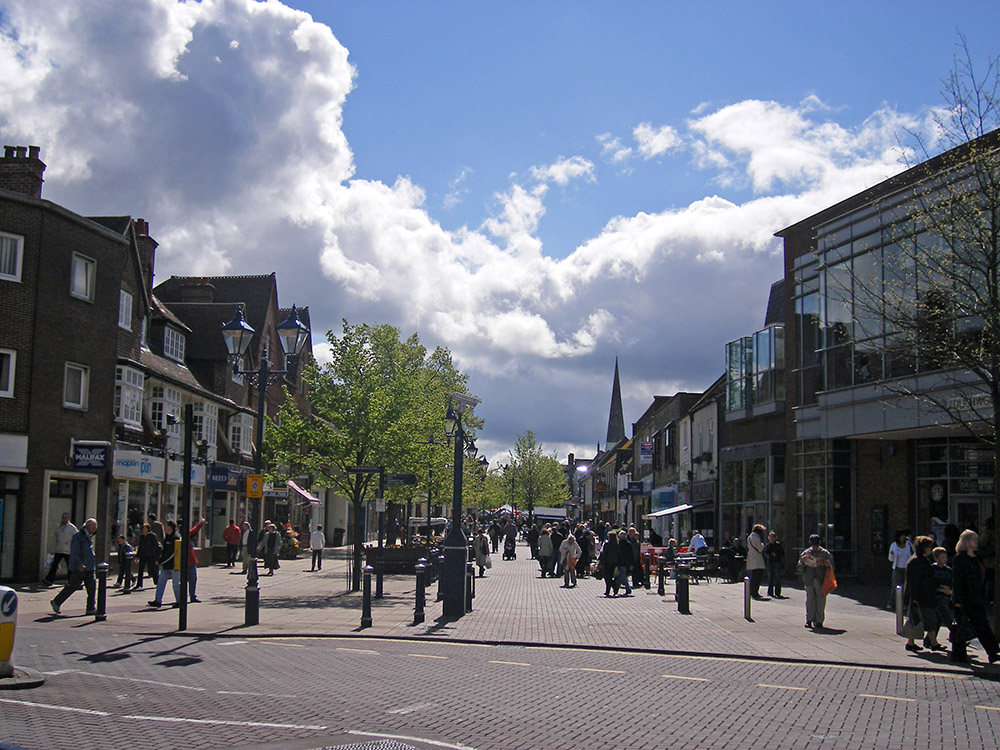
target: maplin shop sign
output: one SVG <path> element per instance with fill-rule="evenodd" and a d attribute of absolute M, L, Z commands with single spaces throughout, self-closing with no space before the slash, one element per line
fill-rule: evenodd
<path fill-rule="evenodd" d="M 119 451 L 115 452 L 113 468 L 113 474 L 115 478 L 137 479 L 154 482 L 162 482 L 164 478 L 164 458 L 146 455 L 139 451 Z"/>

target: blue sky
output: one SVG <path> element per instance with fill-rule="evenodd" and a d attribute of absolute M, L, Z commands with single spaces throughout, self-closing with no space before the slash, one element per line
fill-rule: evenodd
<path fill-rule="evenodd" d="M 589 455 L 605 436 L 615 356 L 620 358 L 626 422 L 636 420 L 655 395 L 706 388 L 721 374 L 725 342 L 760 328 L 769 287 L 781 274 L 780 244 L 772 233 L 899 171 L 909 129 L 932 140 L 931 113 L 963 32 L 977 65 L 998 54 L 1000 2 L 900 3 L 291 2 L 138 0 L 0 0 L 0 131 L 5 143 L 39 145 L 48 166 L 44 196 L 83 214 L 142 216 L 159 242 L 156 275 L 278 272 L 280 303 L 310 306 L 318 354 L 327 330 L 339 331 L 339 321 L 392 323 L 430 345 L 447 345 L 469 378 L 487 425 L 477 443 L 491 458 L 502 459 L 518 434 L 531 428 L 549 450 Z"/>

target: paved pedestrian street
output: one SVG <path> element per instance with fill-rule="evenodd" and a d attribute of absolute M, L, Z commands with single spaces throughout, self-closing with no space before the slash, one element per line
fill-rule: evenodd
<path fill-rule="evenodd" d="M 863 602 L 881 592 L 844 589 L 830 597 L 826 632 L 803 629 L 803 592 L 791 587 L 787 600 L 754 603 L 751 623 L 743 618 L 742 586 L 714 582 L 691 587 L 691 615 L 678 614 L 671 584 L 661 598 L 653 586 L 630 597 L 603 598 L 603 583 L 583 579 L 575 590 L 562 588 L 560 580 L 541 579 L 522 547 L 517 562 L 499 561 L 478 583 L 473 612 L 455 622 L 443 622 L 432 592 L 425 624 L 413 627 L 413 579 L 387 576 L 384 598 L 373 606 L 373 628 L 360 631 L 360 595 L 345 593 L 346 560 L 330 560 L 323 574 L 308 574 L 305 560 L 284 562 L 276 577 L 263 580 L 260 626 L 243 628 L 243 578 L 218 567 L 199 570 L 199 603 L 189 606 L 189 631 L 176 634 L 177 610 L 145 608 L 145 593 L 110 594 L 106 623 L 82 615 L 82 593 L 69 599 L 60 618 L 45 610 L 55 590 L 22 589 L 14 664 L 42 672 L 46 683 L 37 689 L 0 691 L 0 740 L 31 750 L 107 748 L 393 748 L 572 748 L 597 744 L 631 747 L 733 747 L 930 748 L 961 739 L 973 747 L 995 747 L 1000 731 L 1000 686 L 981 654 L 971 666 L 952 665 L 938 656 L 908 655 L 893 632 L 894 614 Z"/>

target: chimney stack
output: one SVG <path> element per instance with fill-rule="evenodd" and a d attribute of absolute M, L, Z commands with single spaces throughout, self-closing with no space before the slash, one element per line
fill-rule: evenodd
<path fill-rule="evenodd" d="M 215 288 L 208 278 L 200 277 L 191 277 L 184 280 L 183 284 L 180 291 L 181 301 L 195 303 L 213 303 Z"/>
<path fill-rule="evenodd" d="M 141 262 L 141 268 L 148 290 L 152 291 L 155 260 L 155 252 L 158 244 L 149 234 L 149 223 L 142 218 L 133 219 L 133 229 L 135 234 Z"/>
<path fill-rule="evenodd" d="M 40 146 L 14 146 L 4 145 L 4 154 L 0 161 L 0 188 L 28 195 L 37 198 L 41 197 L 44 170 L 46 166 L 39 158 Z"/>

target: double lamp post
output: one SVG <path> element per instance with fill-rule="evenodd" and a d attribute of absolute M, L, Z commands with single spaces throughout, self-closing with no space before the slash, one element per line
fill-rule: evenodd
<path fill-rule="evenodd" d="M 301 353 L 310 334 L 309 328 L 299 319 L 296 307 L 292 306 L 289 317 L 275 328 L 285 355 L 286 369 L 272 369 L 268 357 L 267 341 L 262 337 L 258 369 L 254 370 L 245 370 L 240 367 L 250 347 L 255 331 L 244 319 L 242 304 L 231 321 L 222 326 L 222 332 L 232 364 L 234 374 L 247 377 L 257 392 L 258 399 L 257 410 L 256 437 L 254 453 L 254 472 L 259 478 L 263 472 L 263 444 L 266 400 L 265 395 L 268 387 L 285 375 L 294 373 Z M 256 625 L 259 621 L 259 595 L 255 540 L 251 538 L 247 540 L 250 548 L 250 560 L 247 576 L 245 611 L 245 626 Z M 251 535 L 260 533 L 253 525 L 261 523 L 258 514 L 253 514 Z"/>
<path fill-rule="evenodd" d="M 454 439 L 454 469 L 452 515 L 451 527 L 444 540 L 444 560 L 440 582 L 442 593 L 442 615 L 447 618 L 460 618 L 466 614 L 466 565 L 468 558 L 468 540 L 462 527 L 463 510 L 462 501 L 463 459 L 468 449 L 470 459 L 475 458 L 476 450 L 474 443 L 467 446 L 462 420 L 465 411 L 479 403 L 479 399 L 459 393 L 453 393 L 445 419 L 445 431 L 447 436 Z"/>

